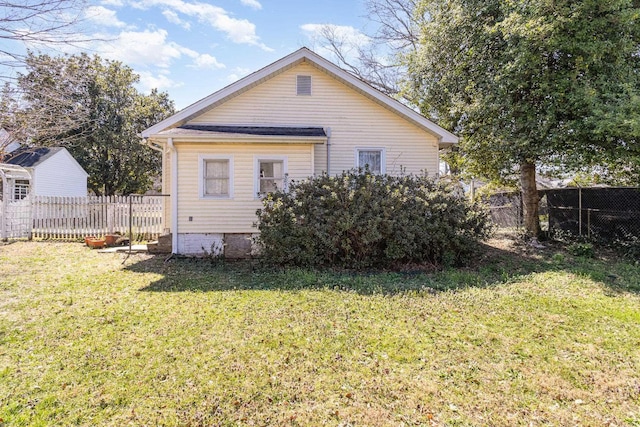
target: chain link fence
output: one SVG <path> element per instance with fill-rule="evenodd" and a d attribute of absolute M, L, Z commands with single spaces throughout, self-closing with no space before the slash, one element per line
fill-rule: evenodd
<path fill-rule="evenodd" d="M 604 243 L 640 239 L 640 188 L 607 188 L 568 188 L 539 191 L 540 199 L 539 212 L 542 229 L 553 234 L 568 234 L 585 237 Z M 516 192 L 494 193 L 487 198 L 493 221 L 500 229 L 520 229 L 523 223 L 521 194 Z"/>
<path fill-rule="evenodd" d="M 621 241 L 640 238 L 640 188 L 567 188 L 567 189 L 545 190 L 548 207 L 550 229 L 554 232 L 568 233 L 578 236 L 584 236 L 597 241 L 606 242 Z"/>
<path fill-rule="evenodd" d="M 491 217 L 494 224 L 500 229 L 519 229 L 522 225 L 522 201 L 520 193 L 512 192 L 501 192 L 490 195 L 487 201 L 490 207 Z"/>

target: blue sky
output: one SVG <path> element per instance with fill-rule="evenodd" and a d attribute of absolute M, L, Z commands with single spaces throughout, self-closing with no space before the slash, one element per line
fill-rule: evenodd
<path fill-rule="evenodd" d="M 360 32 L 366 23 L 363 0 L 227 0 L 213 1 L 185 0 L 94 0 L 84 13 L 84 28 L 96 41 L 85 44 L 83 48 L 106 58 L 119 60 L 133 68 L 141 77 L 140 89 L 146 92 L 154 87 L 169 93 L 177 108 L 181 109 L 248 74 L 304 46 L 309 47 L 325 55 L 317 42 L 317 30 L 323 24 L 333 25 L 344 37 L 366 43 L 366 38 Z"/>

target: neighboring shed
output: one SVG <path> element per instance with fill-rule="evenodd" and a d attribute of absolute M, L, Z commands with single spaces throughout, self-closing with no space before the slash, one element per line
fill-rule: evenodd
<path fill-rule="evenodd" d="M 6 187 L 3 192 L 5 196 L 12 200 L 19 200 L 30 194 L 41 196 L 87 196 L 87 173 L 64 147 L 23 147 L 9 153 L 0 165 L 0 169 L 16 171 L 20 167 L 27 173 L 22 173 L 19 178 L 15 173 L 6 176 Z"/>

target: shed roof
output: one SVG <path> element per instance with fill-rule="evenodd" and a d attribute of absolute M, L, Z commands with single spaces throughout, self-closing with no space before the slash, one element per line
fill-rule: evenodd
<path fill-rule="evenodd" d="M 34 167 L 43 162 L 47 159 L 63 149 L 62 147 L 22 147 L 10 153 L 8 157 L 4 159 L 4 163 L 26 167 Z"/>

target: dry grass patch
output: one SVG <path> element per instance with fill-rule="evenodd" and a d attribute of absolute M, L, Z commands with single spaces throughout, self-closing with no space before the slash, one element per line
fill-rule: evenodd
<path fill-rule="evenodd" d="M 123 264 L 122 255 L 98 254 L 78 244 L 18 243 L 0 247 L 0 425 L 366 425 L 371 426 L 422 425 L 640 425 L 640 270 L 625 261 L 575 258 L 555 248 L 538 253 L 519 253 L 493 248 L 472 269 L 437 272 L 376 273 L 357 275 L 300 270 L 266 271 L 248 264 L 219 265 L 182 259 L 163 263 L 162 259 L 137 254 Z"/>

